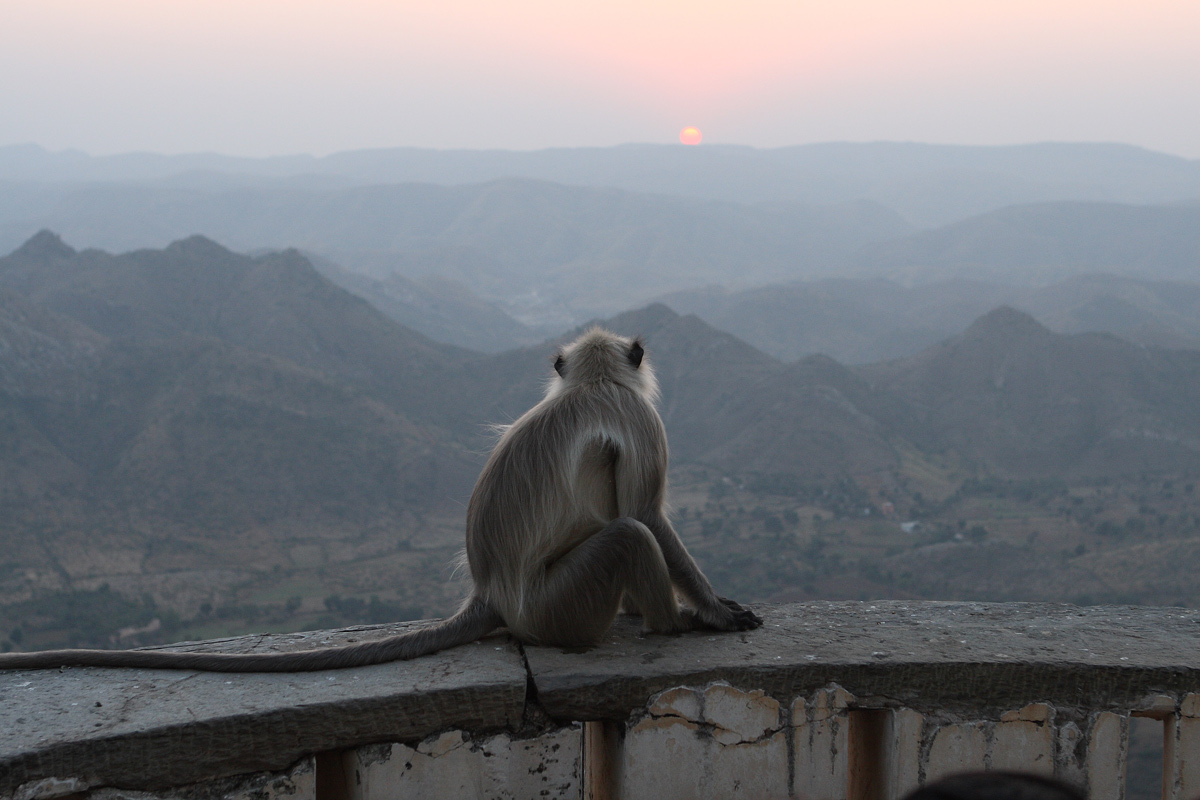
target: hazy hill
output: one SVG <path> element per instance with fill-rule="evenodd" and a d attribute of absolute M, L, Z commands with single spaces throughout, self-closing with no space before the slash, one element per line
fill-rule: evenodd
<path fill-rule="evenodd" d="M 601 321 L 607 327 L 627 335 L 643 335 L 662 388 L 661 410 L 671 441 L 674 463 L 706 463 L 730 474 L 777 473 L 804 477 L 862 475 L 897 468 L 901 449 L 956 459 L 979 473 L 1026 479 L 1061 474 L 1111 475 L 1200 467 L 1200 420 L 1193 411 L 1200 392 L 1200 353 L 1144 347 L 1104 334 L 1061 335 L 1051 332 L 1027 315 L 1005 307 L 984 315 L 965 332 L 905 359 L 850 370 L 828 357 L 812 356 L 790 365 L 777 361 L 693 315 L 681 316 L 660 304 Z M 536 401 L 549 374 L 555 342 L 480 359 L 470 366 L 477 406 L 464 412 L 482 422 L 510 421 Z"/>
<path fill-rule="evenodd" d="M 1008 310 L 987 314 L 964 334 L 907 359 L 862 369 L 869 382 L 829 358 L 808 358 L 790 365 L 776 361 L 731 335 L 657 304 L 605 322 L 620 332 L 644 334 L 663 387 L 663 412 L 679 462 L 699 461 L 733 471 L 851 474 L 895 465 L 895 437 L 941 452 L 950 448 L 965 458 L 1015 475 L 1076 470 L 1102 473 L 1161 460 L 1189 465 L 1193 450 L 1190 408 L 1197 355 L 1146 349 L 1109 336 L 1057 336 L 1024 314 Z M 486 447 L 485 423 L 511 420 L 535 402 L 547 375 L 553 342 L 490 357 L 434 343 L 398 325 L 365 302 L 333 286 L 295 251 L 247 259 L 197 236 L 164 249 L 112 256 L 96 251 L 76 252 L 45 232 L 0 262 L 0 285 L 21 292 L 26 301 L 86 325 L 90 337 L 149 348 L 183 347 L 194 338 L 219 340 L 238 350 L 276 359 L 363 392 L 414 423 L 441 448 L 457 440 L 476 450 Z M 1189 301 L 1179 292 L 1175 306 L 1183 309 Z"/>
<path fill-rule="evenodd" d="M 0 287 L 0 390 L 16 393 L 87 367 L 107 342 L 106 338 L 85 326 L 30 302 L 16 292 Z"/>
<path fill-rule="evenodd" d="M 434 274 L 412 279 L 395 272 L 383 277 L 377 278 L 347 270 L 326 259 L 310 256 L 310 260 L 321 273 L 333 283 L 365 299 L 389 317 L 404 326 L 420 332 L 433 339 L 480 352 L 495 353 L 535 343 L 546 337 L 507 314 L 495 304 L 484 300 L 460 283 Z"/>
<path fill-rule="evenodd" d="M 905 398 L 919 413 L 921 422 L 898 429 L 925 450 L 953 450 L 985 474 L 1024 477 L 1131 474 L 1146 471 L 1194 470 L 1200 467 L 1200 417 L 1195 413 L 1200 392 L 1200 352 L 1140 347 L 1107 334 L 1056 335 L 1028 315 L 1004 306 L 980 318 L 966 332 L 910 358 L 860 369 L 878 388 Z"/>
<path fill-rule="evenodd" d="M 886 440 L 889 431 L 872 414 L 887 422 L 905 413 L 902 400 L 891 402 L 872 391 L 863 379 L 829 359 L 811 359 L 799 365 L 785 365 L 694 316 L 680 316 L 662 304 L 657 304 L 600 321 L 601 325 L 624 335 L 643 337 L 661 388 L 660 410 L 668 430 L 673 464 L 706 464 L 732 474 L 753 472 L 778 473 L 808 477 L 850 475 L 894 467 L 897 455 Z M 555 347 L 579 334 L 581 328 L 537 347 L 502 354 L 480 361 L 471 370 L 486 388 L 478 392 L 487 421 L 509 422 L 540 398 L 542 387 L 549 376 Z"/>
<path fill-rule="evenodd" d="M 331 284 L 296 250 L 250 258 L 236 254 L 203 237 L 190 237 L 161 250 L 142 250 L 115 256 L 94 249 L 77 253 L 54 234 L 44 230 L 0 262 L 0 286 L 21 292 L 29 301 L 78 321 L 107 336 L 147 343 L 187 336 L 213 338 L 260 353 L 272 355 L 339 380 L 353 382 L 417 418 L 446 422 L 444 405 L 428 402 L 430 393 L 439 391 L 468 352 L 432 341 L 396 323 L 362 299 Z"/>
<path fill-rule="evenodd" d="M 0 455 L 5 557 L 0 582 L 0 597 L 22 597 L 34 589 L 93 586 L 105 580 L 133 592 L 160 590 L 168 572 L 192 605 L 275 565 L 344 560 L 368 547 L 392 549 L 412 539 L 428 536 L 467 494 L 478 467 L 474 455 L 388 407 L 311 370 L 215 341 L 184 338 L 152 344 L 117 342 L 103 346 L 72 372 L 0 392 L 0 420 L 4 433 Z M 95 334 L 73 344 L 76 349 L 91 348 Z M 10 360 L 0 357 L 0 373 L 10 373 Z"/>
<path fill-rule="evenodd" d="M 461 543 L 463 504 L 492 437 L 485 424 L 509 421 L 539 399 L 559 339 L 493 355 L 432 343 L 329 282 L 296 251 L 245 258 L 197 236 L 158 251 L 77 252 L 47 232 L 0 261 L 0 615 L 7 627 L 9 601 L 57 602 L 108 583 L 125 598 L 151 597 L 189 616 L 205 635 L 222 632 L 202 608 L 225 607 L 229 618 L 275 608 L 279 619 L 315 620 L 341 607 L 337 595 L 384 595 L 382 607 L 447 611 L 458 594 L 444 567 Z M 1105 334 L 1056 334 L 1023 313 L 1002 307 L 979 318 L 963 333 L 906 358 L 852 369 L 821 355 L 786 364 L 694 316 L 655 304 L 605 321 L 619 332 L 644 335 L 663 388 L 662 409 L 689 514 L 679 522 L 716 581 L 755 596 L 818 591 L 943 596 L 949 583 L 929 564 L 953 566 L 985 588 L 1009 574 L 988 566 L 992 558 L 1085 558 L 1063 574 L 1104 573 L 1070 591 L 1112 591 L 1124 579 L 1120 559 L 1155 542 L 1159 560 L 1192 553 L 1184 541 L 1200 524 L 1187 503 L 1195 488 L 1189 476 L 1170 489 L 1165 477 L 1200 473 L 1200 353 L 1142 347 Z M 1196 298 L 1170 286 L 1121 282 L 1184 317 Z M 941 518 L 917 538 L 875 513 L 885 498 L 905 513 Z M 1057 480 L 1105 478 L 1103 489 L 1071 497 Z M 1063 596 L 1045 568 L 1025 596 Z M 1021 550 L 1041 530 L 1040 550 Z M 841 500 L 822 493 L 836 484 Z"/>
<path fill-rule="evenodd" d="M 646 335 L 663 391 L 662 412 L 670 434 L 674 456 L 679 462 L 700 461 L 733 473 L 759 472 L 796 474 L 805 476 L 862 474 L 895 466 L 897 456 L 887 441 L 888 430 L 870 413 L 879 413 L 877 399 L 862 379 L 829 359 L 812 359 L 797 365 L 781 365 L 733 336 L 712 328 L 695 316 L 679 316 L 660 305 L 606 321 L 615 330 Z"/>
<path fill-rule="evenodd" d="M 1177 349 L 1200 349 L 1200 285 L 1194 282 L 1141 280 L 1104 275 L 1080 275 L 1043 288 L 1025 290 L 1019 294 L 1019 306 L 1029 311 L 1054 330 L 1067 333 L 1103 331 L 1137 343 Z"/>
<path fill-rule="evenodd" d="M 1174 348 L 1200 349 L 1200 284 L 1136 279 L 1110 275 L 1077 275 L 1047 286 L 1025 287 L 956 278 L 906 286 L 884 279 L 829 279 L 781 284 L 734 292 L 717 287 L 665 295 L 661 301 L 682 312 L 695 314 L 783 361 L 791 361 L 820 352 L 850 365 L 907 357 L 944 339 L 960 334 L 975 318 L 1002 304 L 1026 311 L 1058 333 L 1109 332 L 1136 343 Z"/>
<path fill-rule="evenodd" d="M 254 159 L 205 154 L 169 156 L 138 153 L 93 158 L 77 151 L 49 152 L 33 145 L 0 147 L 0 180 L 97 182 L 169 180 L 175 186 L 247 186 L 253 181 L 319 182 L 468 184 L 517 177 L 577 185 L 747 203 L 789 201 L 830 205 L 864 198 L 888 205 L 919 225 L 938 225 L 1009 205 L 1060 200 L 1098 200 L 1137 203 L 1160 203 L 1200 196 L 1200 167 L 1193 161 L 1123 145 L 1058 143 L 984 147 L 879 142 L 875 143 L 830 143 L 771 149 L 718 145 L 697 147 L 639 144 L 602 148 L 547 149 L 533 152 L 444 150 L 405 148 L 343 152 L 320 158 L 297 156 Z M 219 230 L 202 231 L 227 240 Z"/>
<path fill-rule="evenodd" d="M 442 536 L 468 493 L 479 467 L 479 454 L 463 445 L 462 386 L 455 377 L 474 354 L 429 341 L 329 283 L 294 251 L 249 259 L 196 236 L 165 249 L 112 256 L 95 250 L 78 253 L 45 231 L 0 262 L 0 468 L 9 574 L 0 569 L 0 592 L 8 595 L 110 578 L 145 587 L 165 570 L 225 570 L 218 583 L 298 559 L 336 562 L 379 546 L 389 551 L 414 538 Z M 214 591 L 207 577 L 189 591 Z"/>
<path fill-rule="evenodd" d="M 1105 203 L 1064 202 L 1024 205 L 1001 209 L 934 230 L 918 232 L 895 241 L 866 246 L 854 259 L 854 267 L 863 274 L 898 278 L 908 281 L 927 281 L 955 277 L 1011 283 L 1045 283 L 1083 272 L 1105 272 L 1137 277 L 1194 281 L 1200 272 L 1200 208 L 1187 205 L 1163 206 L 1140 206 Z"/>
<path fill-rule="evenodd" d="M 321 182 L 275 179 L 102 183 L 9 182 L 0 193 L 0 246 L 15 246 L 41 227 L 63 231 L 71 241 L 113 250 L 163 245 L 199 232 L 244 252 L 298 247 L 371 280 L 340 282 L 374 302 L 394 318 L 431 336 L 462 345 L 528 342 L 504 315 L 538 331 L 566 330 L 584 319 L 616 313 L 661 296 L 711 285 L 737 289 L 805 279 L 851 275 L 917 284 L 952 279 L 981 280 L 1010 285 L 1041 285 L 1081 273 L 1100 272 L 1152 279 L 1193 280 L 1200 257 L 1200 210 L 1176 191 L 1191 186 L 1195 163 L 1123 148 L 1056 146 L 1004 149 L 826 146 L 801 152 L 747 151 L 787 162 L 818 170 L 826 159 L 846 192 L 829 192 L 818 198 L 761 196 L 753 202 L 737 202 L 685 192 L 670 195 L 507 177 L 474 184 Z M 952 224 L 918 231 L 905 219 L 904 203 L 925 197 L 955 211 Z M 979 176 L 1026 185 L 1057 174 L 1054 192 L 992 190 Z M 474 301 L 447 289 L 447 280 L 480 297 L 470 327 L 451 320 Z M 950 329 L 912 330 L 909 347 L 928 345 Z M 697 173 L 707 155 L 679 156 L 672 148 L 651 149 L 665 160 L 693 158 Z M 818 187 L 824 177 L 796 177 L 796 186 Z M 418 313 L 427 299 L 439 303 L 445 312 Z M 1166 201 L 1172 205 L 1129 205 L 1129 201 Z M 1114 199 L 1127 202 L 1079 202 L 1079 198 Z M 869 358 L 899 355 L 896 351 L 870 353 Z"/>
<path fill-rule="evenodd" d="M 240 250 L 297 247 L 319 254 L 345 267 L 383 278 L 395 271 L 410 277 L 431 274 L 459 281 L 487 299 L 499 300 L 522 322 L 561 321 L 560 330 L 592 315 L 614 313 L 667 291 L 725 280 L 732 274 L 745 283 L 773 281 L 832 271 L 864 244 L 905 234 L 912 228 L 892 211 L 866 201 L 834 206 L 809 206 L 796 203 L 745 205 L 508 179 L 479 185 L 449 187 L 420 184 L 359 187 L 328 191 L 258 188 L 216 191 L 129 184 L 67 188 L 14 204 L 12 216 L 0 220 L 0 246 L 7 237 L 13 246 L 41 227 L 61 231 L 69 240 L 112 250 L 163 245 L 199 231 Z M 8 187 L 8 194 L 20 197 L 21 187 Z"/>

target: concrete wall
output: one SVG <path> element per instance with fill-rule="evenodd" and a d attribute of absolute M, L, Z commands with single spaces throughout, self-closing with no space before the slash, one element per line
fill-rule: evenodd
<path fill-rule="evenodd" d="M 17 800 L 152 798 L 255 800 L 390 800 L 402 798 L 710 798 L 729 797 L 890 800 L 941 776 L 968 769 L 1020 769 L 1076 782 L 1097 800 L 1122 799 L 1131 716 L 1154 717 L 1164 724 L 1164 798 L 1182 800 L 1200 795 L 1200 614 L 1178 609 L 1080 608 L 1021 604 L 811 603 L 763 608 L 765 628 L 740 635 L 643 636 L 633 621 L 622 620 L 600 646 L 585 654 L 517 646 L 503 635 L 415 661 L 359 669 L 296 675 L 225 675 L 101 669 L 0 673 L 0 798 Z M 311 634 L 226 640 L 185 646 L 228 651 L 296 649 L 386 636 L 405 626 L 375 626 Z"/>

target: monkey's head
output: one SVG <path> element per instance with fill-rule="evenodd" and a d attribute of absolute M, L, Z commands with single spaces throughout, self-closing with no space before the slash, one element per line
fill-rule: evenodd
<path fill-rule="evenodd" d="M 561 348 L 555 356 L 554 367 L 557 377 L 550 384 L 547 397 L 572 386 L 607 383 L 622 385 L 637 392 L 651 402 L 657 401 L 658 385 L 652 368 L 647 359 L 641 338 L 627 338 L 598 327 L 594 327 L 574 341 Z"/>

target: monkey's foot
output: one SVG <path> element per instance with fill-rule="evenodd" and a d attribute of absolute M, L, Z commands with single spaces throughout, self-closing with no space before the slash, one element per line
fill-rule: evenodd
<path fill-rule="evenodd" d="M 695 630 L 703 630 L 729 632 L 751 630 L 762 626 L 762 619 L 752 611 L 731 600 L 720 598 L 721 605 L 715 608 L 701 611 L 685 611 L 686 616 L 693 624 Z"/>
<path fill-rule="evenodd" d="M 762 618 L 749 609 L 745 608 L 735 601 L 729 598 L 719 597 L 720 602 L 727 608 L 734 613 L 736 618 L 747 620 L 751 623 L 744 627 L 739 628 L 739 630 L 745 630 L 757 628 L 761 626 L 763 622 Z"/>

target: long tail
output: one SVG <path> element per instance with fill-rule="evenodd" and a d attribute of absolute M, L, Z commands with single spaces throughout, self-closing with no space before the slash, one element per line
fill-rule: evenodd
<path fill-rule="evenodd" d="M 306 672 L 363 666 L 413 658 L 476 640 L 504 624 L 502 618 L 481 599 L 473 595 L 455 615 L 428 627 L 380 640 L 345 647 L 270 654 L 227 654 L 130 650 L 106 650 L 72 649 L 0 655 L 0 670 L 37 669 L 63 667 L 116 667 L 187 670 L 217 672 Z"/>

